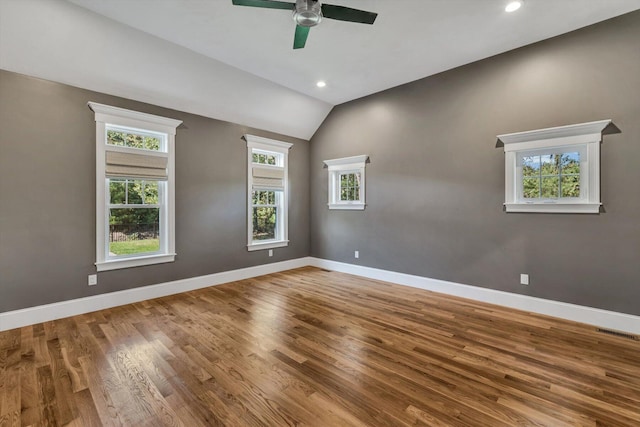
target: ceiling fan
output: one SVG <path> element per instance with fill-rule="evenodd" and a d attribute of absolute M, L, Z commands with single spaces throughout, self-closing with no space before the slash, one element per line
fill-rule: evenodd
<path fill-rule="evenodd" d="M 378 14 L 342 6 L 323 4 L 318 0 L 296 0 L 295 3 L 271 0 L 232 0 L 233 5 L 288 10 L 293 11 L 293 18 L 296 23 L 296 27 L 294 39 L 293 49 L 297 49 L 304 48 L 306 43 L 310 28 L 319 24 L 323 18 L 366 24 L 373 24 Z"/>

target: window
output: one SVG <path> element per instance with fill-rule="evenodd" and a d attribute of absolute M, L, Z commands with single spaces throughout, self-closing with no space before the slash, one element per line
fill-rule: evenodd
<path fill-rule="evenodd" d="M 365 155 L 350 157 L 323 161 L 327 166 L 329 171 L 328 178 L 328 203 L 329 209 L 362 210 L 365 208 L 365 164 L 369 156 Z"/>
<path fill-rule="evenodd" d="M 339 176 L 339 202 L 359 202 L 361 199 L 361 172 L 351 172 L 349 173 L 340 173 Z"/>
<path fill-rule="evenodd" d="M 89 107 L 95 112 L 96 132 L 96 263 L 97 271 L 102 271 L 175 261 L 174 225 L 174 148 L 176 128 L 181 121 L 146 114 L 90 102 Z"/>
<path fill-rule="evenodd" d="M 497 136 L 504 143 L 505 159 L 505 207 L 507 212 L 598 213 L 600 208 L 600 193 L 599 189 L 600 173 L 600 145 L 603 130 L 610 124 L 610 120 L 593 122 L 517 133 Z"/>
<path fill-rule="evenodd" d="M 245 135 L 248 153 L 248 184 L 247 188 L 248 198 L 248 242 L 247 246 L 249 251 L 288 246 L 288 223 L 287 219 L 288 201 L 288 152 L 292 144 L 251 135 Z"/>
<path fill-rule="evenodd" d="M 530 201 L 560 200 L 575 201 L 585 198 L 585 185 L 581 185 L 582 176 L 580 172 L 582 168 L 581 160 L 587 159 L 584 148 L 566 147 L 562 149 L 535 151 L 517 154 L 517 179 L 519 180 L 518 189 L 522 189 L 519 200 Z"/>

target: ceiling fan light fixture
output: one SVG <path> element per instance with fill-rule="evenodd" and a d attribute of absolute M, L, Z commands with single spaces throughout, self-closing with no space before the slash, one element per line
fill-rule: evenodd
<path fill-rule="evenodd" d="M 316 0 L 296 0 L 295 7 L 293 13 L 293 18 L 297 25 L 304 27 L 312 27 L 317 25 L 321 22 L 323 17 L 320 2 Z"/>

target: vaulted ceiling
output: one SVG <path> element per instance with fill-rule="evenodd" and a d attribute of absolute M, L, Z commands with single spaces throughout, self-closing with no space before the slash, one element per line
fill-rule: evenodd
<path fill-rule="evenodd" d="M 304 49 L 292 50 L 294 24 L 289 11 L 236 6 L 227 0 L 0 0 L 0 68 L 113 94 L 306 139 L 311 137 L 334 105 L 364 96 L 604 20 L 640 8 L 640 0 L 526 0 L 519 11 L 505 13 L 506 0 L 328 0 L 329 3 L 377 12 L 379 16 L 373 26 L 325 19 L 312 29 Z M 321 89 L 315 85 L 318 80 L 326 80 L 327 86 Z"/>

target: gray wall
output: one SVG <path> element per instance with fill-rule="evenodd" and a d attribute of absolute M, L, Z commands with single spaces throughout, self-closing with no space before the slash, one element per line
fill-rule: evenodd
<path fill-rule="evenodd" d="M 335 107 L 311 141 L 311 252 L 312 256 L 623 312 L 640 315 L 640 12 L 635 12 L 590 27 Z M 611 118 L 623 133 L 605 136 L 602 148 L 602 200 L 605 212 L 598 215 L 504 213 L 504 153 L 497 147 L 495 135 Z M 371 155 L 367 170 L 367 207 L 365 211 L 329 211 L 327 207 L 327 170 L 322 168 L 322 160 L 362 154 Z M 519 273 L 530 273 L 530 286 L 519 285 Z M 360 250 L 360 259 L 354 259 L 354 250 Z"/>
<path fill-rule="evenodd" d="M 640 193 L 637 189 L 640 178 L 640 11 L 600 24 L 336 107 L 309 144 L 305 141 L 16 74 L 0 71 L 0 312 L 294 258 L 313 256 L 640 315 Z M 85 105 L 89 100 L 183 120 L 176 142 L 176 244 L 178 255 L 174 263 L 99 273 L 99 286 L 87 287 L 87 275 L 95 272 L 95 143 L 93 114 Z M 504 154 L 496 145 L 497 134 L 612 118 L 623 133 L 606 136 L 602 149 L 602 196 L 605 212 L 599 215 L 504 214 Z M 239 137 L 246 132 L 295 143 L 290 155 L 291 198 L 289 247 L 275 250 L 273 259 L 264 251 L 246 252 L 245 146 Z M 327 173 L 322 160 L 368 153 L 372 161 L 367 167 L 367 207 L 365 211 L 328 211 L 327 206 Z M 530 273 L 531 286 L 519 286 L 519 273 Z M 360 250 L 360 259 L 354 259 L 353 250 Z"/>
<path fill-rule="evenodd" d="M 309 249 L 308 142 L 237 125 L 7 72 L 0 70 L 0 312 L 169 281 L 306 256 Z M 176 243 L 177 257 L 175 262 L 99 273 L 97 287 L 87 287 L 87 275 L 95 272 L 95 117 L 86 105 L 87 100 L 183 120 L 176 137 Z M 245 132 L 295 143 L 290 152 L 290 178 L 291 188 L 289 226 L 290 246 L 276 249 L 270 259 L 266 251 L 246 252 L 246 145 L 240 138 Z"/>

